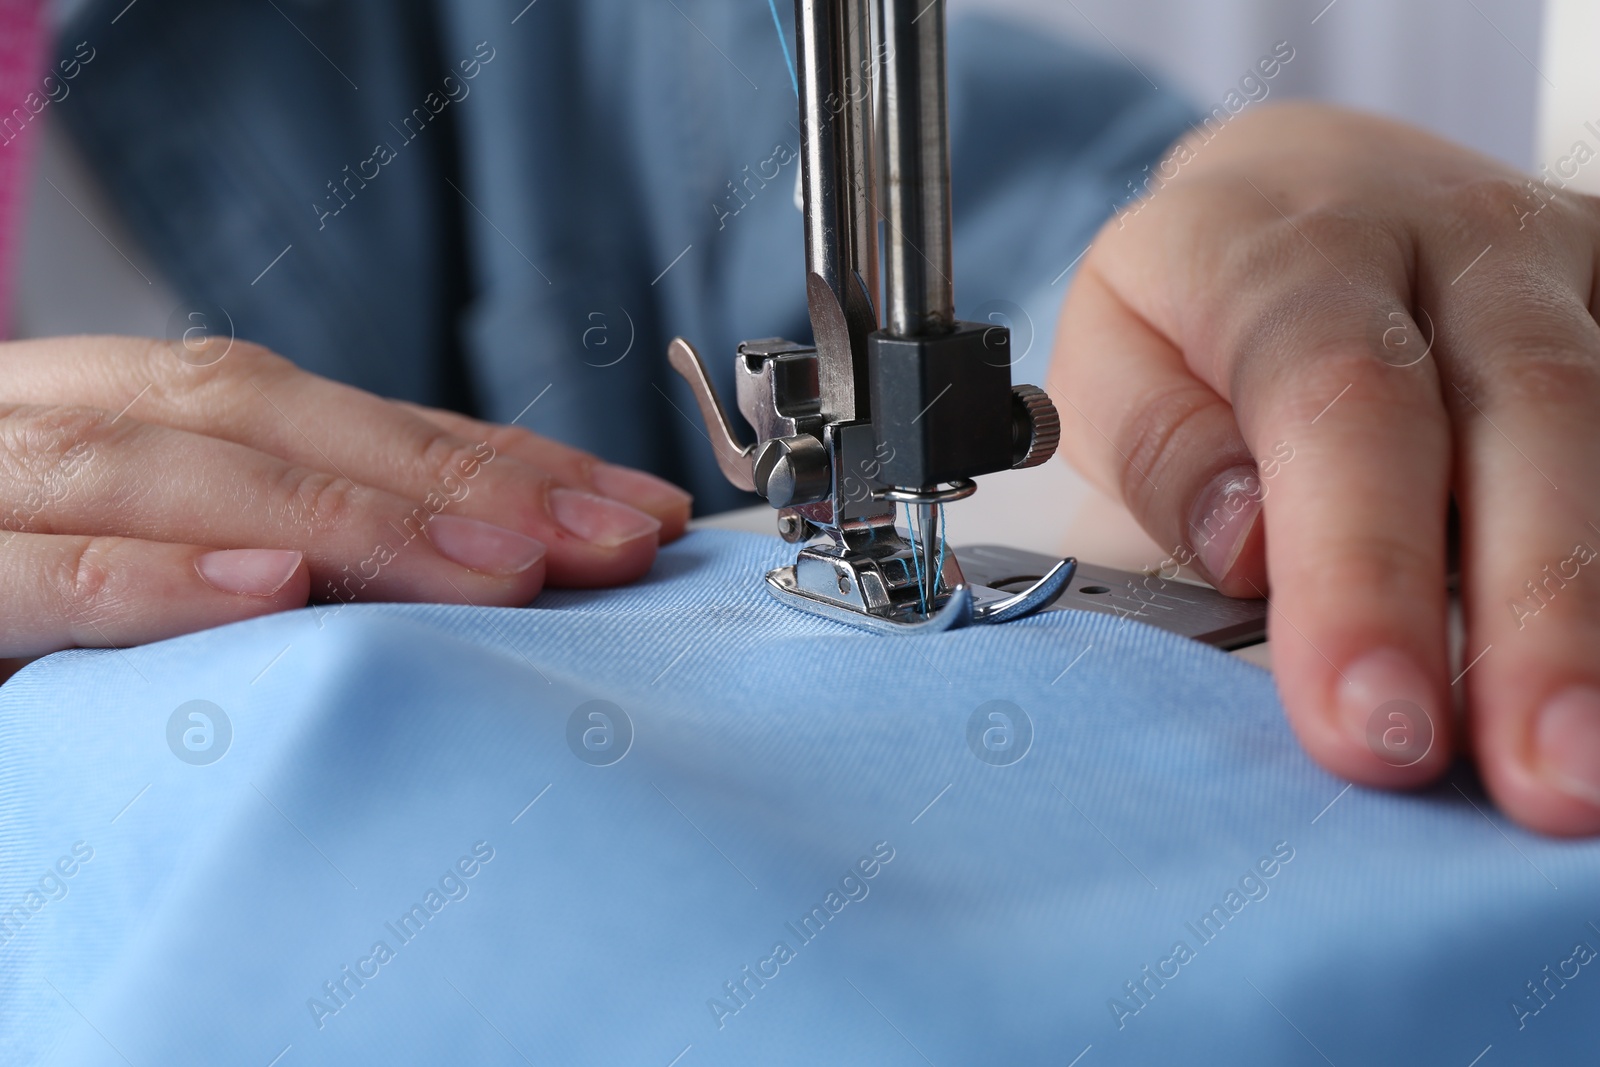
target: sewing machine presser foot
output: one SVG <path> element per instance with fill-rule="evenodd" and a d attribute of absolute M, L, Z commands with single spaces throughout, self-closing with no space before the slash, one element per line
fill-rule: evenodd
<path fill-rule="evenodd" d="M 1009 622 L 1033 613 L 1053 603 L 1067 587 L 1076 571 L 1076 559 L 1068 558 L 1056 563 L 1044 576 L 1023 591 L 1011 594 L 970 583 L 963 577 L 954 553 L 947 553 L 935 596 L 930 604 L 915 583 L 895 582 L 878 560 L 852 557 L 827 544 L 802 549 L 795 564 L 770 570 L 765 577 L 770 594 L 789 607 L 885 635 L 908 635 L 936 633 L 978 624 Z M 915 552 L 914 542 L 906 543 Z"/>

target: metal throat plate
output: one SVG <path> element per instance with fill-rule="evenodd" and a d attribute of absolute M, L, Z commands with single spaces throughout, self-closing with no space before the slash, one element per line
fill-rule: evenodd
<path fill-rule="evenodd" d="M 1196 583 L 1080 562 L 1067 590 L 1043 611 L 1073 609 L 1131 618 L 1228 651 L 1263 642 L 1267 635 L 1267 603 L 1262 600 L 1235 599 Z M 976 545 L 957 550 L 967 580 L 977 586 L 1010 590 L 1030 584 L 1057 562 L 1052 556 L 996 545 Z"/>

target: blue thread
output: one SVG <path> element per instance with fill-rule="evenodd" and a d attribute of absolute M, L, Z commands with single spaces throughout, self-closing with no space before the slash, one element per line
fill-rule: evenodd
<path fill-rule="evenodd" d="M 926 617 L 927 609 L 925 587 L 922 576 L 921 561 L 921 540 L 918 535 L 914 517 L 916 513 L 911 504 L 906 504 L 906 518 L 908 530 L 912 543 L 912 551 L 921 613 Z"/>
<path fill-rule="evenodd" d="M 792 53 L 788 44 L 777 8 L 776 0 L 768 0 L 773 19 L 795 94 L 799 95 L 797 74 Z"/>
<path fill-rule="evenodd" d="M 921 567 L 922 547 L 926 531 L 918 527 L 915 518 L 916 512 L 910 504 L 906 505 L 906 522 L 912 542 L 912 551 L 921 612 L 925 618 L 928 614 L 927 586 L 931 584 L 936 594 L 942 579 L 947 547 L 944 506 L 941 502 L 938 506 L 939 549 L 936 568 L 930 575 L 931 581 L 925 584 Z"/>

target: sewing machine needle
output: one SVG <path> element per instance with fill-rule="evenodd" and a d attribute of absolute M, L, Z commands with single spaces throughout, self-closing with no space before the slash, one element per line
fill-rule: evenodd
<path fill-rule="evenodd" d="M 939 541 L 938 514 L 937 506 L 932 504 L 922 504 L 918 506 L 919 518 L 919 527 L 922 534 L 922 544 L 916 547 L 922 552 L 923 560 L 922 572 L 924 581 L 924 600 L 930 613 L 935 610 L 934 605 L 935 596 L 940 587 L 939 575 L 935 574 L 936 560 L 936 546 Z"/>

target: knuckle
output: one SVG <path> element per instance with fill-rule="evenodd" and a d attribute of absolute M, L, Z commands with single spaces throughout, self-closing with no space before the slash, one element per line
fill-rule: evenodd
<path fill-rule="evenodd" d="M 11 462 L 28 475 L 37 477 L 62 466 L 128 432 L 133 423 L 118 426 L 116 418 L 103 410 L 85 406 L 29 407 L 14 408 L 0 420 L 0 443 Z"/>
<path fill-rule="evenodd" d="M 1273 228 L 1275 238 L 1280 242 L 1291 243 L 1298 240 L 1302 246 L 1308 241 L 1319 248 L 1329 245 L 1347 245 L 1353 241 L 1364 242 L 1372 226 L 1372 219 L 1341 205 L 1324 203 L 1313 205 L 1279 219 Z"/>
<path fill-rule="evenodd" d="M 1298 371 L 1296 384 L 1286 390 L 1283 399 L 1283 414 L 1290 425 L 1311 425 L 1336 399 L 1349 405 L 1338 414 L 1342 421 L 1360 416 L 1382 425 L 1393 425 L 1404 419 L 1424 417 L 1432 408 L 1419 409 L 1419 397 L 1423 395 L 1366 345 L 1346 342 L 1330 344 L 1313 349 Z"/>
<path fill-rule="evenodd" d="M 528 429 L 518 426 L 499 424 L 487 424 L 482 427 L 481 440 L 497 452 L 525 449 L 540 443 L 543 439 Z"/>
<path fill-rule="evenodd" d="M 1384 348 L 1385 329 L 1394 323 L 1378 309 L 1394 307 L 1393 286 L 1378 277 L 1364 283 L 1355 273 L 1361 270 L 1385 270 L 1378 259 L 1351 260 L 1368 265 L 1346 269 L 1352 285 L 1332 278 L 1325 262 L 1316 257 L 1322 268 L 1286 269 L 1282 263 L 1261 275 L 1278 279 L 1269 298 L 1258 302 L 1243 302 L 1226 313 L 1217 349 L 1234 354 L 1225 371 L 1230 397 L 1236 406 L 1261 387 L 1279 392 L 1285 377 L 1298 381 L 1308 375 L 1347 373 L 1377 377 L 1393 369 L 1393 353 Z"/>
<path fill-rule="evenodd" d="M 1263 237 L 1279 258 L 1291 257 L 1305 264 L 1326 282 L 1330 267 L 1336 267 L 1347 276 L 1353 276 L 1367 261 L 1380 262 L 1379 254 L 1396 246 L 1395 236 L 1384 220 L 1367 211 L 1342 203 L 1319 203 L 1304 208 L 1289 216 L 1275 212 Z"/>
<path fill-rule="evenodd" d="M 1289 300 L 1264 313 L 1240 348 L 1230 374 L 1230 395 L 1236 408 L 1247 411 L 1273 411 L 1274 421 L 1303 426 L 1317 419 L 1336 397 L 1357 401 L 1340 414 L 1346 418 L 1352 407 L 1382 420 L 1415 411 L 1423 392 L 1384 358 L 1384 348 L 1354 328 L 1362 324 L 1352 314 L 1331 312 L 1334 305 L 1342 306 L 1347 297 L 1314 291 L 1306 299 L 1331 313 L 1321 321 L 1346 322 L 1352 328 L 1312 340 L 1299 332 L 1295 323 L 1306 315 Z"/>
<path fill-rule="evenodd" d="M 1471 179 L 1454 186 L 1445 194 L 1452 213 L 1459 221 L 1477 225 L 1485 221 L 1502 224 L 1516 223 L 1524 217 L 1535 212 L 1552 194 L 1547 192 L 1544 198 L 1536 196 L 1531 179 L 1500 175 L 1490 175 Z"/>
<path fill-rule="evenodd" d="M 237 401 L 248 383 L 273 383 L 300 371 L 291 361 L 258 344 L 241 340 L 231 341 L 226 357 L 210 362 L 194 363 L 172 358 L 168 341 L 155 341 L 150 359 L 154 386 L 162 399 L 179 408 L 200 408 L 208 410 Z"/>
<path fill-rule="evenodd" d="M 1411 241 L 1393 220 L 1366 208 L 1341 202 L 1319 202 L 1286 212 L 1269 203 L 1258 204 L 1260 222 L 1218 251 L 1216 277 L 1219 288 L 1234 294 L 1260 291 L 1265 278 L 1278 303 L 1290 305 L 1299 317 L 1323 308 L 1342 310 L 1370 306 L 1374 298 L 1405 277 Z M 1256 301 L 1236 300 L 1238 313 L 1254 314 Z"/>
<path fill-rule="evenodd" d="M 514 457 L 539 471 L 548 480 L 552 477 L 567 480 L 579 485 L 586 484 L 600 461 L 592 454 L 550 439 L 519 426 L 496 424 L 483 424 L 473 444 L 474 457 L 480 464 L 487 465 L 501 455 Z"/>
<path fill-rule="evenodd" d="M 75 549 L 62 556 L 46 573 L 46 579 L 65 605 L 69 618 L 76 622 L 92 623 L 108 616 L 115 599 L 117 566 L 122 556 L 125 539 L 116 537 L 90 537 L 80 540 Z"/>
<path fill-rule="evenodd" d="M 1446 190 L 1441 200 L 1443 233 L 1453 243 L 1461 246 L 1466 257 L 1475 256 L 1489 239 L 1497 243 L 1515 238 L 1523 242 L 1516 256 L 1495 264 L 1497 269 L 1462 281 L 1478 290 L 1493 284 L 1497 277 L 1565 272 L 1575 261 L 1586 261 L 1591 254 L 1594 229 L 1600 222 L 1600 199 L 1574 191 L 1562 185 L 1525 176 L 1494 175 L 1465 181 Z M 1447 268 L 1446 279 L 1458 268 Z"/>
<path fill-rule="evenodd" d="M 463 483 L 463 479 L 475 474 L 484 461 L 484 452 L 480 445 L 447 430 L 435 429 L 425 438 L 420 449 L 421 461 L 430 478 L 430 490 L 451 498 Z"/>
<path fill-rule="evenodd" d="M 1493 365 L 1468 375 L 1472 401 L 1487 410 L 1511 408 L 1546 411 L 1576 407 L 1591 411 L 1600 403 L 1600 370 L 1591 356 L 1576 346 L 1539 344 L 1525 349 Z"/>
<path fill-rule="evenodd" d="M 311 535 L 348 529 L 366 509 L 366 490 L 346 478 L 310 468 L 290 467 L 285 472 L 277 488 L 276 505 L 288 524 Z"/>
<path fill-rule="evenodd" d="M 483 425 L 480 440 L 496 452 L 518 452 L 525 455 L 535 452 L 550 456 L 552 460 L 568 460 L 592 464 L 597 461 L 588 453 L 542 436 L 521 426 L 498 424 Z"/>
<path fill-rule="evenodd" d="M 227 363 L 232 374 L 243 376 L 280 375 L 303 373 L 293 362 L 260 344 L 241 340 L 235 342 L 230 354 L 233 359 L 216 364 L 219 368 Z"/>

